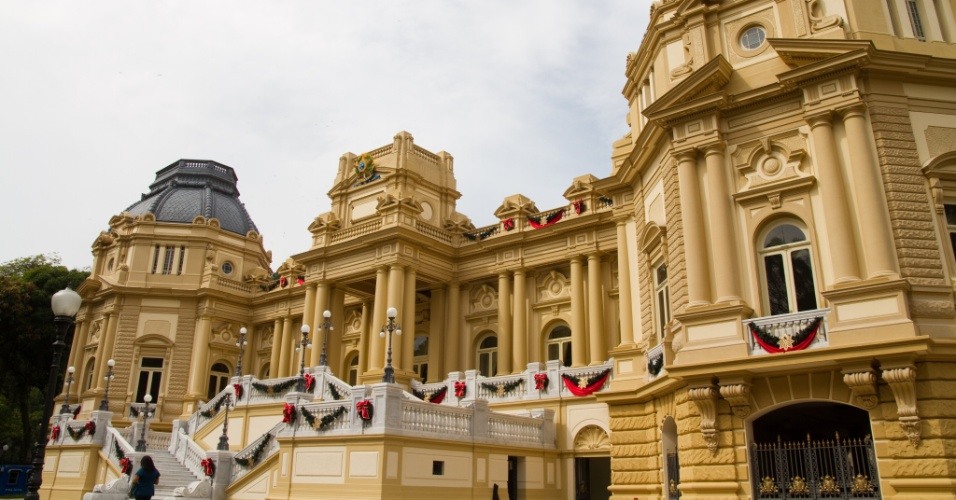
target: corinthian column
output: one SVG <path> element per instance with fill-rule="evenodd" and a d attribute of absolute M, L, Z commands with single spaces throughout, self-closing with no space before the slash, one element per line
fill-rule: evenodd
<path fill-rule="evenodd" d="M 572 346 L 572 366 L 583 366 L 588 363 L 586 357 L 587 347 L 587 339 L 585 317 L 584 287 L 583 260 L 581 256 L 575 256 L 570 259 L 571 277 L 571 314 Z"/>
<path fill-rule="evenodd" d="M 687 274 L 688 297 L 690 306 L 705 305 L 710 303 L 710 290 L 708 258 L 704 226 L 704 221 L 699 183 L 697 172 L 697 154 L 695 150 L 691 149 L 682 151 L 677 154 L 680 201 L 684 240 L 685 265 Z"/>
<path fill-rule="evenodd" d="M 824 212 L 830 258 L 833 265 L 834 278 L 837 283 L 859 280 L 859 273 L 856 249 L 846 199 L 847 195 L 843 175 L 840 169 L 840 162 L 833 136 L 831 117 L 829 112 L 808 117 L 807 120 L 811 127 L 811 132 L 816 153 L 816 167 Z"/>
<path fill-rule="evenodd" d="M 513 344 L 512 331 L 511 297 L 510 284 L 510 277 L 508 272 L 503 272 L 499 273 L 498 300 L 498 374 L 508 374 L 512 373 L 512 348 Z"/>
<path fill-rule="evenodd" d="M 705 154 L 709 210 L 712 240 L 714 281 L 717 295 L 716 302 L 740 301 L 740 288 L 732 205 L 724 165 L 724 143 L 716 143 L 706 147 Z"/>
<path fill-rule="evenodd" d="M 846 132 L 850 153 L 851 170 L 854 174 L 855 193 L 859 202 L 859 218 L 866 243 L 863 247 L 868 277 L 894 275 L 898 274 L 895 258 L 894 238 L 891 232 L 889 216 L 883 194 L 884 189 L 879 170 L 879 165 L 872 153 L 865 118 L 865 108 L 861 103 L 841 111 Z"/>

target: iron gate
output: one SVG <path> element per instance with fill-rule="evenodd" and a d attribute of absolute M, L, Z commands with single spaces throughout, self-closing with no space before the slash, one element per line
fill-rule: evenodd
<path fill-rule="evenodd" d="M 871 438 L 842 439 L 837 433 L 834 439 L 813 441 L 808 434 L 806 441 L 761 443 L 752 443 L 751 448 L 751 464 L 753 488 L 756 498 L 772 498 L 781 499 L 798 498 L 825 499 L 840 498 L 881 499 L 874 448 Z"/>
<path fill-rule="evenodd" d="M 679 464 L 677 452 L 668 452 L 666 455 L 667 479 L 667 489 L 666 498 L 669 500 L 675 500 L 680 497 L 680 493 L 678 487 L 680 483 L 679 470 Z"/>

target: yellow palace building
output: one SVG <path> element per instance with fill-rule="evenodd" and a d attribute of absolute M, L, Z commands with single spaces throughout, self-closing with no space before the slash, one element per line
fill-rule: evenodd
<path fill-rule="evenodd" d="M 164 481 L 158 494 L 222 499 L 397 498 L 519 498 L 523 499 L 798 498 L 955 498 L 956 490 L 956 21 L 954 0 L 658 0 L 651 6 L 649 29 L 627 61 L 623 88 L 629 132 L 611 145 L 611 171 L 569 179 L 563 207 L 542 207 L 518 193 L 492 208 L 498 223 L 477 228 L 459 211 L 453 157 L 420 147 L 406 131 L 376 150 L 342 156 L 330 188 L 331 210 L 313 217 L 301 252 L 274 264 L 258 230 L 239 199 L 236 171 L 215 161 L 180 160 L 159 171 L 147 194 L 114 217 L 93 244 L 92 274 L 84 284 L 69 364 L 77 368 L 69 399 L 80 402 L 78 414 L 56 416 L 42 484 L 45 498 L 124 498 L 126 468 L 145 452 L 157 459 Z"/>

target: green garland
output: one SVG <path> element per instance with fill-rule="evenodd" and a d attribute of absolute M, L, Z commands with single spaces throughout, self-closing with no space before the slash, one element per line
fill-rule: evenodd
<path fill-rule="evenodd" d="M 321 431 L 325 431 L 332 423 L 343 415 L 347 413 L 347 410 L 345 406 L 341 406 L 333 412 L 325 415 L 320 418 L 318 428 L 315 424 L 316 418 L 315 414 L 309 411 L 305 407 L 301 408 L 301 412 L 303 417 L 311 428 Z"/>
<path fill-rule="evenodd" d="M 254 466 L 258 463 L 265 448 L 269 442 L 273 437 L 272 435 L 267 433 L 260 443 L 253 450 L 247 457 L 240 458 L 238 457 L 234 458 L 235 462 L 240 466 L 245 467 Z"/>
<path fill-rule="evenodd" d="M 252 382 L 251 386 L 258 391 L 271 395 L 276 394 L 282 395 L 294 386 L 298 381 L 298 379 L 291 379 L 283 382 L 272 384 L 266 384 L 258 382 Z"/>
<path fill-rule="evenodd" d="M 118 460 L 123 460 L 121 459 L 125 458 L 125 453 L 120 446 L 118 442 L 115 442 L 114 448 L 115 450 L 115 456 L 116 456 Z"/>
<path fill-rule="evenodd" d="M 468 233 L 463 233 L 464 237 L 472 241 L 478 241 L 483 240 L 489 237 L 494 234 L 498 231 L 498 226 L 494 226 L 481 231 L 474 232 Z"/>
<path fill-rule="evenodd" d="M 763 342 L 775 348 L 780 348 L 779 341 L 780 339 L 772 335 L 766 330 L 758 326 L 753 321 L 748 324 L 753 333 Z M 805 340 L 809 335 L 815 331 L 822 320 L 822 317 L 817 317 L 804 328 L 791 337 L 794 345 L 799 344 Z"/>
<path fill-rule="evenodd" d="M 523 378 L 514 381 L 499 385 L 487 383 L 481 383 L 481 387 L 500 396 L 505 396 L 509 395 L 524 382 Z"/>
<path fill-rule="evenodd" d="M 228 397 L 222 396 L 215 402 L 211 409 L 207 409 L 199 412 L 202 417 L 207 418 L 211 418 L 220 411 L 221 408 L 225 403 Z"/>
<path fill-rule="evenodd" d="M 339 400 L 342 398 L 341 393 L 339 393 L 336 387 L 333 383 L 329 382 L 327 385 L 331 396 L 332 396 L 333 400 Z"/>
<path fill-rule="evenodd" d="M 82 427 L 78 429 L 75 429 L 67 424 L 66 426 L 69 436 L 75 441 L 77 441 L 85 435 L 87 431 L 86 427 Z"/>

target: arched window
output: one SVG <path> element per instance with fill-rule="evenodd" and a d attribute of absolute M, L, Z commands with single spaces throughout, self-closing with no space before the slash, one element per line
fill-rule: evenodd
<path fill-rule="evenodd" d="M 771 315 L 785 314 L 818 308 L 810 248 L 810 243 L 803 230 L 791 223 L 782 223 L 769 228 L 761 242 L 762 246 L 760 250 L 761 270 L 764 282 L 764 302 Z"/>
<path fill-rule="evenodd" d="M 349 385 L 353 386 L 357 384 L 357 380 L 359 368 L 359 356 L 357 352 L 351 354 L 347 363 L 347 381 Z"/>
<path fill-rule="evenodd" d="M 546 345 L 547 351 L 547 361 L 556 360 L 561 361 L 561 365 L 567 367 L 571 366 L 572 361 L 571 330 L 565 325 L 560 325 L 552 329 L 548 336 Z"/>
<path fill-rule="evenodd" d="M 489 334 L 482 339 L 479 343 L 476 355 L 476 368 L 483 376 L 495 376 L 497 373 L 497 337 L 493 334 Z"/>
<path fill-rule="evenodd" d="M 415 336 L 414 345 L 414 350 L 413 369 L 422 382 L 426 382 L 428 377 L 428 360 L 429 336 L 420 334 Z"/>
<path fill-rule="evenodd" d="M 88 360 L 84 373 L 86 379 L 85 381 L 84 390 L 90 390 L 95 388 L 95 357 Z"/>
<path fill-rule="evenodd" d="M 269 362 L 265 362 L 260 368 L 258 378 L 261 379 L 265 379 L 269 378 L 270 369 L 271 367 Z"/>
<path fill-rule="evenodd" d="M 207 392 L 207 399 L 212 399 L 217 394 L 225 388 L 229 381 L 230 375 L 230 370 L 228 366 L 222 362 L 218 362 L 213 364 L 210 370 L 209 381 Z"/>

